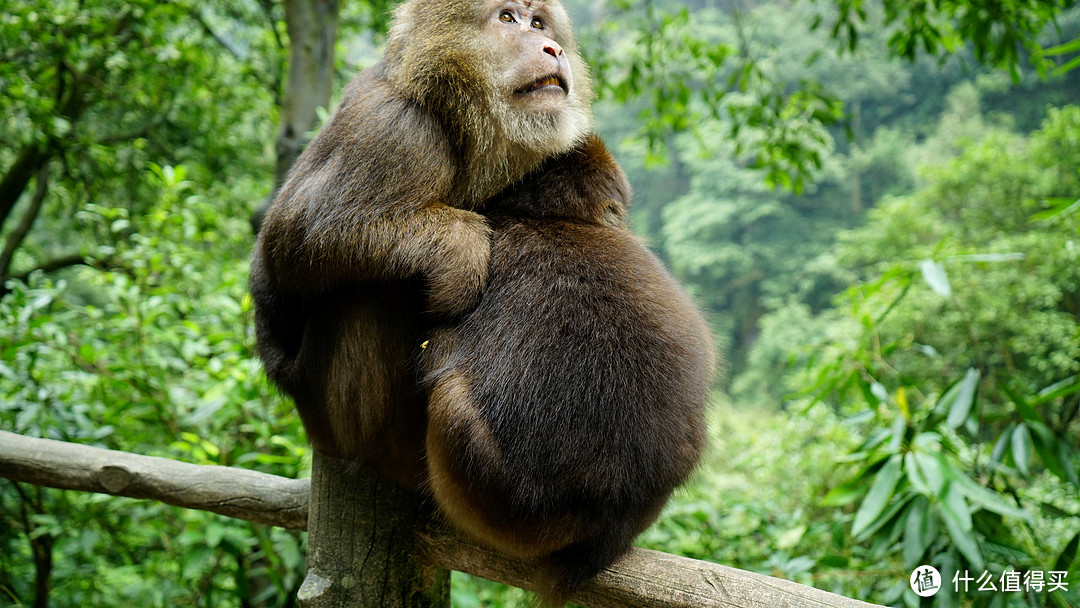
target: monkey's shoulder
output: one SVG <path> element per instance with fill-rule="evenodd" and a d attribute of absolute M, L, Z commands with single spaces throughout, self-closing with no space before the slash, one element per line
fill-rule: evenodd
<path fill-rule="evenodd" d="M 501 336 L 511 332 L 543 332 L 544 325 L 569 323 L 611 335 L 632 339 L 640 333 L 650 333 L 665 343 L 680 342 L 675 348 L 701 348 L 710 350 L 707 327 L 688 295 L 655 255 L 629 230 L 579 221 L 526 218 L 498 214 L 491 217 L 493 235 L 489 281 L 478 308 L 471 316 L 477 336 Z M 485 332 L 485 327 L 505 326 L 494 332 Z"/>
<path fill-rule="evenodd" d="M 340 214 L 361 211 L 380 213 L 399 208 L 415 208 L 445 198 L 450 189 L 457 161 L 444 131 L 438 122 L 418 104 L 403 97 L 372 67 L 358 75 L 349 85 L 339 108 L 297 160 L 275 202 L 276 207 L 304 213 L 313 219 L 341 224 Z"/>
<path fill-rule="evenodd" d="M 527 217 L 572 219 L 613 226 L 625 226 L 627 209 L 631 198 L 631 187 L 624 173 L 598 136 L 591 134 L 569 151 L 551 158 L 485 205 L 494 213 L 502 213 Z"/>

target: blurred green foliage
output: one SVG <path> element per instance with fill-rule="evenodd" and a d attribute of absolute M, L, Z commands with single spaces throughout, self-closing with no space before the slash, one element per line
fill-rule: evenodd
<path fill-rule="evenodd" d="M 1015 568 L 1079 571 L 1080 511 L 1077 489 L 1080 392 L 1080 121 L 1080 70 L 1072 70 L 1080 11 L 1065 2 L 795 3 L 621 0 L 591 7 L 569 5 L 598 85 L 597 122 L 636 187 L 635 224 L 706 309 L 728 357 L 728 372 L 718 388 L 711 455 L 639 544 L 783 577 L 872 601 L 919 607 L 906 582 L 913 565 L 933 563 L 943 571 Z M 7 280 L 0 295 L 0 429 L 199 463 L 248 467 L 290 477 L 307 475 L 310 453 L 290 403 L 268 385 L 254 353 L 246 270 L 252 241 L 247 215 L 270 191 L 277 114 L 289 41 L 279 2 L 23 1 L 0 8 L 0 241 Z M 143 501 L 45 489 L 0 480 L 0 606 L 32 606 L 39 582 L 49 583 L 51 606 L 291 606 L 303 572 L 304 535 Z M 339 57 L 341 80 L 374 60 L 391 2 L 345 3 Z M 1068 593 L 942 595 L 934 606 L 1066 606 L 1080 603 L 1075 573 Z M 526 606 L 524 591 L 455 574 L 455 606 Z"/>
<path fill-rule="evenodd" d="M 773 370 L 789 366 L 782 387 L 794 402 L 827 404 L 853 422 L 863 440 L 840 470 L 849 472 L 824 498 L 822 505 L 851 508 L 853 541 L 870 544 L 873 568 L 893 567 L 898 573 L 882 597 L 888 602 L 919 606 L 901 574 L 928 562 L 944 573 L 1016 570 L 1070 571 L 1071 592 L 1056 595 L 967 593 L 943 595 L 934 606 L 1070 606 L 1077 601 L 1076 545 L 1080 542 L 1079 467 L 1080 461 L 1080 222 L 1076 213 L 1080 179 L 1080 106 L 1050 110 L 1042 128 L 1027 137 L 983 123 L 976 138 L 960 135 L 959 156 L 923 170 L 922 184 L 913 194 L 887 198 L 870 212 L 864 225 L 840 235 L 838 249 L 817 262 L 818 269 L 836 264 L 854 273 L 854 285 L 836 296 L 833 306 L 815 315 L 795 300 L 765 317 L 751 368 L 741 380 L 765 393 Z M 970 88 L 961 88 L 941 124 L 944 134 L 957 120 L 980 121 Z M 930 140 L 921 145 L 930 149 L 943 143 Z"/>

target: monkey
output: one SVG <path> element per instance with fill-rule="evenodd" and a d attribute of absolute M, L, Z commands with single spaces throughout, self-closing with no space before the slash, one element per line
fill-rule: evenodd
<path fill-rule="evenodd" d="M 570 150 L 591 129 L 591 82 L 578 51 L 567 13 L 558 0 L 408 0 L 396 8 L 383 57 L 348 83 L 339 107 L 295 163 L 260 228 L 252 259 L 250 290 L 254 301 L 257 346 L 269 379 L 293 399 L 314 450 L 374 466 L 400 484 L 418 488 L 423 485 L 426 400 L 416 370 L 420 340 L 437 320 L 463 314 L 474 306 L 487 280 L 491 230 L 476 208 L 552 156 Z"/>
<path fill-rule="evenodd" d="M 421 356 L 429 410 L 426 444 L 429 491 L 449 523 L 476 541 L 511 556 L 540 559 L 534 590 L 546 605 L 561 605 L 588 580 L 628 551 L 635 537 L 655 520 L 670 495 L 694 470 L 706 443 L 705 404 L 717 358 L 706 322 L 685 291 L 629 229 L 626 212 L 631 190 L 625 176 L 599 138 L 593 135 L 572 151 L 554 158 L 483 206 L 494 232 L 488 283 L 476 307 L 461 319 L 435 327 Z"/>

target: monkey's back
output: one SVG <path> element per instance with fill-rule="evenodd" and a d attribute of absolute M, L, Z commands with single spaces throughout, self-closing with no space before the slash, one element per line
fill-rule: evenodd
<path fill-rule="evenodd" d="M 623 552 L 695 467 L 705 441 L 704 405 L 713 363 L 713 352 L 705 322 L 680 286 L 628 230 L 571 220 L 529 219 L 492 215 L 494 234 L 490 281 L 479 306 L 458 325 L 435 334 L 425 363 L 433 386 L 429 404 L 428 455 L 432 489 L 452 521 L 487 543 L 519 555 L 541 555 L 562 549 L 584 563 L 570 568 L 589 576 Z"/>

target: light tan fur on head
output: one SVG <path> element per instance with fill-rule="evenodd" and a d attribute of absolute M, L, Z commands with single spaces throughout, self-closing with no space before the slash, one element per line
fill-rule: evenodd
<path fill-rule="evenodd" d="M 542 11 L 552 25 L 553 39 L 564 49 L 573 79 L 565 102 L 557 112 L 531 110 L 514 99 L 515 87 L 522 84 L 511 80 L 513 74 L 502 68 L 507 64 L 506 49 L 494 43 L 485 23 L 490 14 L 508 3 L 503 0 L 410 0 L 397 7 L 385 54 L 388 77 L 405 97 L 412 98 L 447 119 L 456 143 L 463 151 L 465 182 L 456 185 L 455 192 L 471 207 L 524 176 L 546 158 L 566 152 L 578 144 L 590 130 L 593 93 L 587 66 L 579 55 L 567 13 L 560 2 L 515 0 L 533 10 Z"/>

